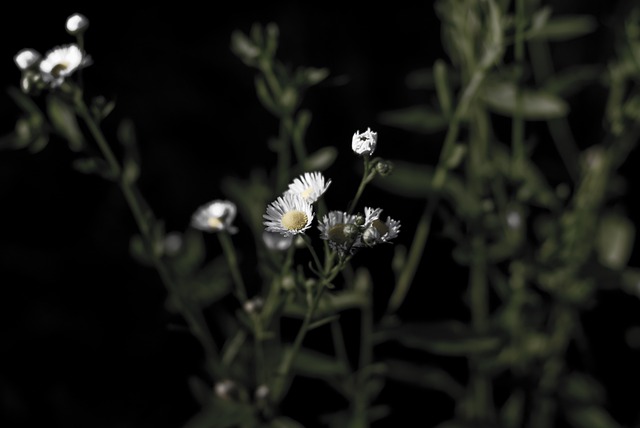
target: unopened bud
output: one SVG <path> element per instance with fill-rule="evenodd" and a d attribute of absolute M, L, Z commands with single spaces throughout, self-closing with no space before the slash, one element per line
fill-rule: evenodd
<path fill-rule="evenodd" d="M 375 167 L 378 174 L 385 176 L 389 175 L 393 170 L 393 166 L 392 162 L 384 160 L 377 162 Z"/>
<path fill-rule="evenodd" d="M 258 296 L 244 302 L 243 309 L 249 314 L 256 314 L 260 312 L 264 306 L 264 300 L 260 297 Z"/>
<path fill-rule="evenodd" d="M 41 59 L 41 55 L 36 51 L 32 49 L 21 49 L 14 57 L 14 61 L 18 68 L 23 71 L 28 69 L 35 65 Z"/>
<path fill-rule="evenodd" d="M 216 383 L 214 387 L 214 391 L 217 396 L 222 399 L 227 400 L 232 400 L 237 394 L 237 387 L 234 381 L 226 379 Z"/>
<path fill-rule="evenodd" d="M 360 213 L 359 212 L 356 216 L 354 221 L 355 225 L 359 226 L 363 226 L 365 223 L 366 219 L 364 215 Z"/>
<path fill-rule="evenodd" d="M 85 32 L 89 25 L 89 21 L 83 14 L 75 13 L 67 18 L 66 25 L 66 30 L 69 34 L 74 35 L 81 34 Z"/>

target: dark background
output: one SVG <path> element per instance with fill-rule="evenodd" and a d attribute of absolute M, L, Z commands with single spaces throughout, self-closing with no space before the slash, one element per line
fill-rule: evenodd
<path fill-rule="evenodd" d="M 328 67 L 332 78 L 309 91 L 304 105 L 315 115 L 307 136 L 310 151 L 330 144 L 339 148 L 339 161 L 326 172 L 334 180 L 327 197 L 330 208 L 345 203 L 355 190 L 359 179 L 350 147 L 351 134 L 370 126 L 379 133 L 379 156 L 434 163 L 442 141 L 386 127 L 377 121 L 379 112 L 423 102 L 430 94 L 405 88 L 405 74 L 444 57 L 432 2 L 346 8 L 344 3 L 326 4 L 291 2 L 245 4 L 240 1 L 203 7 L 184 3 L 144 8 L 111 4 L 65 3 L 46 6 L 17 2 L 0 27 L 0 84 L 17 86 L 20 76 L 11 58 L 26 46 L 42 52 L 73 40 L 64 30 L 65 17 L 79 11 L 91 20 L 85 46 L 95 63 L 84 71 L 87 93 L 117 100 L 116 110 L 103 126 L 112 134 L 119 119 L 130 116 L 136 125 L 142 158 L 141 190 L 169 230 L 185 230 L 194 209 L 208 200 L 224 197 L 218 185 L 224 176 L 246 177 L 254 167 L 274 168 L 275 158 L 265 145 L 268 138 L 277 133 L 277 122 L 258 104 L 253 87 L 253 73 L 229 49 L 230 34 L 235 28 L 247 32 L 253 22 L 279 24 L 281 37 L 279 58 L 294 65 Z M 43 152 L 33 155 L 26 151 L 0 152 L 0 427 L 178 427 L 198 409 L 187 387 L 186 378 L 200 372 L 200 348 L 189 335 L 169 330 L 168 325 L 182 322 L 165 311 L 163 286 L 153 271 L 137 264 L 128 254 L 129 237 L 137 230 L 118 188 L 98 178 L 80 174 L 69 167 L 74 156 L 61 141 L 53 139 Z M 639 322 L 637 299 L 612 293 L 603 296 L 595 319 L 606 319 L 606 325 L 593 328 L 595 353 L 601 358 L 597 373 L 611 394 L 611 411 L 624 424 L 637 423 L 637 411 L 631 407 L 619 382 L 626 381 L 637 395 L 638 371 L 628 372 L 638 354 L 624 346 L 624 329 Z M 401 315 L 406 319 L 430 319 L 458 315 L 465 274 L 450 261 L 448 242 L 435 240 L 427 249 L 423 266 Z M 602 26 L 597 32 L 578 41 L 559 44 L 555 50 L 560 65 L 600 62 L 611 56 L 613 28 L 625 2 L 575 1 L 551 2 L 556 12 L 596 14 Z M 409 417 L 428 427 L 450 416 L 454 405 L 439 394 L 391 383 L 381 398 L 392 405 L 391 421 Z M 604 97 L 596 88 L 573 102 L 572 119 L 582 148 L 599 141 Z M 401 200 L 372 188 L 363 195 L 366 204 L 385 207 L 385 213 L 404 222 L 398 244 L 409 245 L 423 203 Z M 11 131 L 20 112 L 8 96 L 0 97 L 1 134 Z M 541 154 L 551 181 L 562 181 L 565 177 L 557 155 L 551 150 Z M 623 171 L 633 188 L 635 151 Z M 389 275 L 388 262 L 371 264 L 374 275 Z M 377 305 L 381 306 L 391 290 L 376 290 Z M 312 422 L 296 405 L 290 411 L 304 422 Z M 638 212 L 631 195 L 627 207 L 635 222 Z M 371 262 L 390 258 L 392 251 L 384 249 Z"/>

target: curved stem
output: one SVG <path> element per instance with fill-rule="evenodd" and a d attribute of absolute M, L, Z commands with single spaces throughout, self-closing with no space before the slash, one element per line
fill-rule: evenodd
<path fill-rule="evenodd" d="M 114 176 L 118 177 L 118 183 L 129 206 L 145 243 L 148 252 L 151 256 L 153 264 L 167 290 L 177 300 L 179 309 L 187 323 L 191 331 L 201 344 L 203 348 L 212 373 L 216 374 L 220 372 L 218 352 L 211 333 L 203 315 L 193 304 L 182 296 L 169 268 L 165 264 L 161 257 L 154 248 L 154 241 L 152 235 L 152 224 L 156 223 L 150 210 L 146 209 L 146 203 L 135 185 L 124 179 L 122 175 L 122 169 L 101 130 L 89 112 L 84 102 L 81 98 L 75 102 L 77 113 L 84 121 L 111 169 Z"/>
<path fill-rule="evenodd" d="M 348 213 L 351 214 L 355 208 L 363 192 L 366 185 L 373 177 L 374 173 L 373 174 L 369 171 L 370 167 L 370 158 L 368 155 L 364 155 L 363 158 L 364 168 L 362 178 L 354 198 L 351 202 L 349 206 Z"/>

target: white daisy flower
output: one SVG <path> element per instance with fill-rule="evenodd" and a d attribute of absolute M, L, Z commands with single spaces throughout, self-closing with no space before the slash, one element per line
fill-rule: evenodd
<path fill-rule="evenodd" d="M 294 179 L 293 183 L 289 184 L 289 187 L 286 193 L 293 193 L 299 196 L 307 202 L 312 204 L 316 202 L 326 191 L 331 183 L 330 179 L 325 182 L 324 176 L 319 172 L 308 172 Z"/>
<path fill-rule="evenodd" d="M 67 18 L 66 25 L 66 30 L 69 34 L 74 35 L 84 32 L 88 28 L 89 24 L 89 20 L 83 15 L 78 13 L 75 13 Z"/>
<path fill-rule="evenodd" d="M 330 211 L 328 214 L 324 215 L 321 221 L 319 221 L 318 228 L 320 231 L 320 239 L 327 240 L 330 248 L 341 253 L 355 252 L 356 248 L 363 246 L 359 244 L 360 238 L 360 232 L 355 222 L 357 216 L 340 211 Z"/>
<path fill-rule="evenodd" d="M 41 59 L 41 55 L 36 51 L 32 49 L 21 49 L 14 57 L 14 61 L 18 68 L 23 71 L 31 67 L 35 64 Z"/>
<path fill-rule="evenodd" d="M 39 65 L 43 80 L 52 87 L 60 86 L 64 82 L 65 78 L 73 74 L 78 69 L 89 65 L 91 61 L 75 43 L 57 47 L 49 51 Z"/>
<path fill-rule="evenodd" d="M 388 217 L 386 221 L 380 220 L 382 209 L 378 208 L 374 209 L 369 207 L 365 207 L 365 221 L 362 239 L 365 245 L 372 246 L 381 243 L 385 243 L 397 237 L 399 233 L 401 224 L 400 222 Z"/>
<path fill-rule="evenodd" d="M 263 215 L 266 231 L 271 232 L 277 232 L 287 237 L 303 233 L 310 227 L 314 215 L 312 211 L 312 206 L 299 196 L 293 193 L 285 193 L 283 196 L 279 197 L 267 207 L 266 214 Z"/>
<path fill-rule="evenodd" d="M 227 200 L 215 200 L 204 205 L 200 206 L 192 216 L 191 225 L 197 229 L 209 232 L 217 232 L 225 230 L 230 233 L 237 233 L 237 228 L 232 225 L 236 215 L 237 209 L 235 204 Z"/>
<path fill-rule="evenodd" d="M 276 232 L 272 232 L 264 231 L 262 237 L 266 247 L 271 250 L 283 251 L 288 249 L 292 245 L 293 241 L 293 236 L 288 236 L 286 237 L 281 234 Z"/>
<path fill-rule="evenodd" d="M 372 131 L 369 127 L 367 130 L 361 134 L 357 130 L 354 134 L 352 138 L 352 149 L 356 154 L 361 155 L 372 155 L 375 150 L 377 143 L 377 133 Z"/>

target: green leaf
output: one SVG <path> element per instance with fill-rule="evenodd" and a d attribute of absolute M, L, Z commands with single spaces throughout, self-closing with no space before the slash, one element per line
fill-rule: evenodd
<path fill-rule="evenodd" d="M 597 82 L 603 71 L 602 66 L 596 65 L 579 65 L 570 67 L 555 73 L 546 80 L 540 87 L 541 91 L 559 96 L 566 97 L 573 95 L 587 85 Z"/>
<path fill-rule="evenodd" d="M 612 269 L 619 270 L 625 267 L 630 259 L 635 239 L 635 227 L 632 221 L 628 218 L 620 214 L 608 213 L 601 218 L 596 239 L 596 250 L 599 260 L 603 265 Z"/>
<path fill-rule="evenodd" d="M 91 112 L 94 118 L 97 122 L 101 122 L 103 120 L 114 110 L 115 106 L 115 101 L 107 101 L 103 96 L 99 96 L 92 99 L 90 107 Z"/>
<path fill-rule="evenodd" d="M 279 416 L 271 421 L 270 428 L 304 428 L 304 426 L 298 422 L 292 419 L 285 416 Z"/>
<path fill-rule="evenodd" d="M 595 17 L 590 15 L 567 15 L 551 17 L 540 28 L 534 29 L 528 33 L 529 40 L 537 40 L 560 41 L 568 40 L 583 36 L 592 32 L 598 27 L 598 23 Z"/>
<path fill-rule="evenodd" d="M 602 385 L 600 385 L 596 379 L 586 374 L 577 372 L 574 372 L 564 377 L 560 390 L 562 398 L 572 403 L 583 405 L 604 404 L 606 396 L 606 393 Z"/>
<path fill-rule="evenodd" d="M 599 406 L 577 406 L 566 411 L 566 417 L 570 425 L 575 428 L 622 428 L 611 416 L 605 409 Z"/>
<path fill-rule="evenodd" d="M 521 426 L 524 412 L 525 398 L 524 392 L 521 390 L 514 390 L 500 410 L 500 416 L 501 426 L 505 428 L 517 428 Z"/>
<path fill-rule="evenodd" d="M 379 117 L 379 121 L 384 124 L 409 131 L 426 134 L 430 134 L 442 131 L 448 126 L 448 121 L 442 113 L 427 105 L 419 105 L 380 113 Z"/>
<path fill-rule="evenodd" d="M 28 146 L 30 141 L 18 137 L 15 133 L 11 133 L 0 137 L 0 150 L 17 150 Z"/>
<path fill-rule="evenodd" d="M 390 360 L 385 362 L 387 370 L 385 374 L 389 379 L 418 386 L 427 389 L 432 389 L 446 393 L 455 400 L 459 399 L 464 395 L 465 391 L 463 386 L 445 371 L 439 368 L 427 365 L 420 365 L 398 360 Z"/>
<path fill-rule="evenodd" d="M 249 427 L 257 427 L 258 423 L 254 408 L 250 404 L 237 402 L 229 400 L 215 399 L 213 403 L 203 409 L 186 423 L 182 428 L 234 428 L 246 426 Z"/>
<path fill-rule="evenodd" d="M 428 323 L 408 323 L 398 327 L 382 330 L 375 335 L 378 343 L 388 341 L 396 341 L 408 348 L 416 349 L 440 355 L 455 356 L 466 356 L 494 352 L 502 345 L 502 339 L 496 334 L 480 334 L 473 331 L 463 323 L 452 320 Z"/>
<path fill-rule="evenodd" d="M 80 158 L 74 160 L 72 164 L 73 168 L 82 173 L 87 174 L 95 174 L 112 181 L 116 179 L 116 177 L 110 167 L 103 159 L 97 158 Z"/>
<path fill-rule="evenodd" d="M 275 116 L 280 116 L 281 111 L 271 94 L 264 77 L 258 75 L 255 78 L 255 82 L 256 92 L 259 100 L 263 106 L 265 108 L 272 114 Z"/>
<path fill-rule="evenodd" d="M 257 59 L 260 54 L 260 49 L 245 34 L 238 30 L 234 30 L 231 35 L 231 40 L 230 47 L 232 52 L 244 62 L 247 66 L 255 66 Z"/>
<path fill-rule="evenodd" d="M 331 377 L 339 377 L 348 375 L 350 369 L 334 357 L 304 348 L 300 348 L 293 363 L 293 370 L 297 373 L 304 376 L 312 378 L 325 379 Z M 285 352 L 290 352 L 291 347 L 288 347 Z"/>
<path fill-rule="evenodd" d="M 49 118 L 53 126 L 60 135 L 66 139 L 71 150 L 76 152 L 82 150 L 84 143 L 84 137 L 79 128 L 75 113 L 71 106 L 65 102 L 61 98 L 51 95 L 47 97 L 47 109 Z"/>
<path fill-rule="evenodd" d="M 527 89 L 522 89 L 522 101 L 521 105 L 522 109 L 521 113 L 523 118 L 529 120 L 546 120 L 564 117 L 568 114 L 569 108 L 568 104 L 560 98 L 552 94 L 541 91 L 535 91 Z M 487 82 L 482 94 L 482 98 L 488 108 L 494 112 L 505 116 L 512 117 L 516 114 L 517 86 L 511 82 Z"/>
<path fill-rule="evenodd" d="M 367 299 L 362 293 L 350 290 L 347 290 L 323 295 L 319 303 L 315 313 L 318 318 L 332 315 L 345 310 L 359 308 L 367 304 Z M 307 311 L 307 305 L 301 302 L 289 301 L 285 305 L 283 314 L 290 317 L 303 318 Z"/>
<path fill-rule="evenodd" d="M 205 258 L 205 243 L 201 232 L 197 230 L 190 228 L 182 236 L 182 243 L 177 253 L 171 256 L 171 264 L 176 273 L 183 276 L 192 274 L 203 262 Z"/>
<path fill-rule="evenodd" d="M 308 156 L 306 161 L 304 170 L 311 171 L 323 171 L 327 169 L 334 163 L 337 158 L 338 154 L 338 150 L 332 146 L 322 148 Z M 295 170 L 301 173 L 304 171 L 301 167 L 296 167 Z"/>
<path fill-rule="evenodd" d="M 218 256 L 203 268 L 188 278 L 182 280 L 179 289 L 180 294 L 185 298 L 196 303 L 201 307 L 207 307 L 226 296 L 231 292 L 231 281 L 229 271 L 226 260 L 223 256 Z M 170 296 L 167 304 L 170 308 L 175 309 L 175 303 Z"/>
<path fill-rule="evenodd" d="M 434 64 L 433 70 L 436 90 L 441 110 L 447 118 L 451 116 L 453 108 L 452 107 L 452 90 L 450 86 L 448 78 L 449 72 L 446 63 L 439 58 Z"/>
<path fill-rule="evenodd" d="M 211 387 L 198 377 L 194 376 L 190 376 L 188 379 L 188 385 L 192 395 L 196 400 L 202 407 L 206 406 L 212 399 L 212 391 Z"/>
<path fill-rule="evenodd" d="M 18 89 L 14 87 L 8 87 L 7 90 L 8 94 L 14 101 L 18 106 L 21 109 L 26 113 L 33 115 L 37 115 L 42 116 L 42 112 L 34 101 L 28 96 Z"/>

